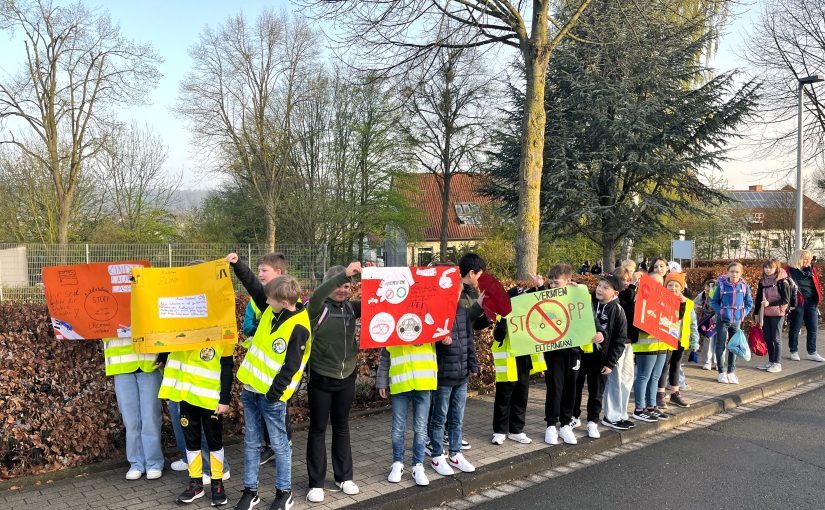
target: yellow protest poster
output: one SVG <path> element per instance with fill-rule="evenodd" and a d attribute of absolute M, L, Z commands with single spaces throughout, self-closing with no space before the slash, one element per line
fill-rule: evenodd
<path fill-rule="evenodd" d="M 132 270 L 131 317 L 132 334 L 134 350 L 139 353 L 169 352 L 199 349 L 220 344 L 232 350 L 237 342 L 237 326 L 235 312 L 235 296 L 229 263 L 224 258 L 191 266 L 167 268 L 151 268 L 137 267 Z"/>

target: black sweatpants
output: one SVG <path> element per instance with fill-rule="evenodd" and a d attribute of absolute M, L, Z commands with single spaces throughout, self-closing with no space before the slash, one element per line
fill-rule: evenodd
<path fill-rule="evenodd" d="M 577 387 L 576 384 L 581 362 L 581 350 L 575 347 L 566 349 L 544 352 L 544 358 L 548 368 L 545 374 L 545 382 L 547 387 L 545 405 L 545 420 L 548 426 L 555 426 L 557 422 L 562 426 L 569 425 L 573 416 L 573 410 Z"/>
<path fill-rule="evenodd" d="M 223 415 L 215 415 L 214 411 L 190 404 L 185 401 L 180 401 L 180 419 L 186 445 L 190 478 L 199 480 L 203 473 L 203 459 L 201 459 L 201 434 L 205 437 L 211 458 L 210 462 L 212 471 L 210 474 L 215 482 L 222 475 L 224 462 L 222 432 L 223 428 Z M 193 462 L 192 452 L 198 452 L 194 458 L 201 460 Z"/>
<path fill-rule="evenodd" d="M 517 381 L 511 382 L 497 382 L 494 404 L 493 427 L 494 433 L 501 434 L 511 433 L 516 434 L 522 433 L 525 425 L 525 418 L 528 399 L 530 370 L 532 366 L 530 356 L 516 357 L 516 365 L 518 377 Z"/>
<path fill-rule="evenodd" d="M 327 469 L 327 459 L 325 437 L 327 424 L 331 422 L 332 430 L 332 440 L 331 449 L 334 480 L 339 483 L 353 479 L 353 467 L 349 423 L 349 414 L 354 400 L 356 373 L 345 379 L 335 379 L 310 371 L 307 388 L 310 420 L 307 444 L 307 468 L 309 479 L 309 488 L 323 488 Z"/>
<path fill-rule="evenodd" d="M 592 353 L 582 353 L 581 358 L 581 365 L 576 384 L 576 391 L 573 414 L 577 418 L 581 416 L 581 405 L 584 383 L 587 382 L 588 390 L 587 413 L 587 421 L 598 422 L 602 407 L 602 401 L 605 382 L 606 378 L 601 373 L 602 364 L 601 359 L 601 353 L 597 350 Z"/>
<path fill-rule="evenodd" d="M 668 386 L 678 388 L 679 386 L 679 370 L 684 351 L 683 347 L 680 344 L 677 350 L 668 351 L 664 367 L 661 374 L 658 385 L 659 390 L 663 390 Z"/>

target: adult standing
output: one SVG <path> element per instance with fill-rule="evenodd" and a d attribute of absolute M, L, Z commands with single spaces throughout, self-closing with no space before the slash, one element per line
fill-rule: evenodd
<path fill-rule="evenodd" d="M 350 301 L 351 291 L 350 278 L 361 271 L 360 262 L 353 262 L 348 267 L 334 266 L 325 273 L 323 282 L 310 297 L 308 311 L 312 326 L 313 346 L 309 361 L 308 397 L 310 420 L 307 444 L 307 468 L 309 479 L 309 492 L 306 500 L 315 504 L 324 501 L 324 482 L 326 477 L 327 459 L 325 438 L 327 423 L 332 422 L 332 442 L 331 449 L 334 478 L 337 487 L 348 495 L 359 494 L 359 488 L 353 481 L 353 467 L 349 425 L 349 414 L 354 399 L 356 376 L 355 368 L 359 345 L 355 334 L 356 320 L 361 317 L 361 300 Z"/>
<path fill-rule="evenodd" d="M 825 361 L 823 357 L 818 354 L 816 348 L 816 338 L 818 323 L 818 305 L 822 298 L 822 292 L 818 274 L 812 263 L 812 253 L 807 250 L 798 250 L 790 257 L 788 272 L 790 276 L 797 284 L 801 298 L 797 296 L 796 306 L 791 312 L 789 318 L 789 340 L 790 360 L 800 361 L 798 350 L 798 338 L 804 322 L 807 334 L 806 348 L 808 353 L 806 359 L 819 362 Z"/>

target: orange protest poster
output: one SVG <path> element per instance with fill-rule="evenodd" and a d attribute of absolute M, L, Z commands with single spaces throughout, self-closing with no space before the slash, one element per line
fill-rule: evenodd
<path fill-rule="evenodd" d="M 677 296 L 668 291 L 655 280 L 647 275 L 643 275 L 639 283 L 635 304 L 633 325 L 643 331 L 674 348 L 678 348 L 680 333 L 679 313 L 681 300 Z"/>
<path fill-rule="evenodd" d="M 149 261 L 127 261 L 105 263 L 44 267 L 42 273 L 45 296 L 56 338 L 75 340 L 126 337 L 131 336 L 131 269 L 139 267 L 149 267 Z"/>

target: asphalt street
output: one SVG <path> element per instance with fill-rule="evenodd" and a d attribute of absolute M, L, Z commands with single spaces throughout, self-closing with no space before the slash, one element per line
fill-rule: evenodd
<path fill-rule="evenodd" d="M 496 510 L 516 508 L 520 510 L 557 508 L 650 509 L 821 509 L 825 508 L 825 386 L 773 406 L 747 413 L 702 429 L 697 429 L 485 503 L 473 508 Z"/>

